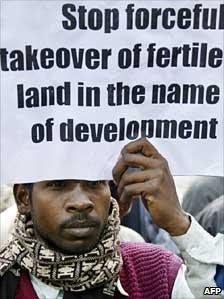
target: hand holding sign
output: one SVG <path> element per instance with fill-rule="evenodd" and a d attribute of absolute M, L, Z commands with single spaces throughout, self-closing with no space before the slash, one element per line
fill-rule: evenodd
<path fill-rule="evenodd" d="M 190 223 L 188 218 L 182 209 L 179 203 L 173 179 L 171 175 L 167 161 L 146 139 L 140 139 L 130 143 L 124 147 L 121 153 L 121 157 L 114 168 L 113 173 L 114 179 L 118 187 L 119 201 L 121 213 L 121 217 L 127 211 L 134 197 L 141 196 L 146 207 L 151 213 L 154 223 L 160 227 L 168 231 L 170 235 L 180 235 L 186 232 Z M 129 173 L 127 172 L 128 167 L 137 167 L 140 171 Z"/>

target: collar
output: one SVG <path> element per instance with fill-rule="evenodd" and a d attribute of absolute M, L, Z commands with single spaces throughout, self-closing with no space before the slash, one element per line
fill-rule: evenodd
<path fill-rule="evenodd" d="M 63 297 L 63 291 L 59 289 L 52 286 L 50 286 L 44 283 L 40 280 L 31 274 L 30 275 L 30 279 L 35 291 L 40 299 L 62 299 Z M 129 297 L 128 293 L 125 291 L 121 284 L 121 282 L 119 278 L 118 277 L 117 288 L 118 292 L 122 295 L 126 297 Z"/>
<path fill-rule="evenodd" d="M 30 279 L 34 289 L 38 297 L 38 298 L 45 299 L 61 299 L 63 298 L 63 294 L 62 290 L 59 289 L 52 286 L 50 286 L 44 283 L 40 280 L 31 274 L 30 275 Z"/>
<path fill-rule="evenodd" d="M 120 293 L 120 294 L 124 296 L 129 297 L 128 293 L 126 292 L 122 286 L 120 279 L 121 278 L 118 278 L 117 285 L 117 289 Z"/>

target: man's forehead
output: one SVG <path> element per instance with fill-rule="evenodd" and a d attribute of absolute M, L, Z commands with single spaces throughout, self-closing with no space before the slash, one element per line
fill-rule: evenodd
<path fill-rule="evenodd" d="M 107 180 L 93 180 L 75 179 L 53 179 L 51 180 L 44 180 L 36 182 L 23 184 L 25 186 L 29 188 L 30 186 L 37 185 L 41 186 L 44 185 L 48 185 L 56 183 L 61 184 L 59 183 L 72 184 L 80 184 L 97 183 L 102 183 L 109 184 L 109 181 Z"/>

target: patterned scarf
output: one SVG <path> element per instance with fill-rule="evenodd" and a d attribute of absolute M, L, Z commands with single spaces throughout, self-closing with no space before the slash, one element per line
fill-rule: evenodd
<path fill-rule="evenodd" d="M 122 264 L 122 260 L 119 248 L 118 234 L 120 224 L 118 203 L 112 198 L 112 207 L 111 212 L 108 218 L 108 222 L 98 243 L 94 249 L 87 253 L 76 255 L 66 255 L 49 249 L 42 243 L 33 238 L 33 230 L 26 229 L 25 221 L 23 216 L 19 214 L 16 219 L 14 229 L 7 243 L 0 249 L 0 277 L 15 264 L 19 264 L 20 268 L 26 269 L 30 273 L 45 283 L 59 288 L 63 288 L 64 291 L 79 292 L 94 288 L 104 284 L 103 293 L 113 297 L 118 277 Z"/>

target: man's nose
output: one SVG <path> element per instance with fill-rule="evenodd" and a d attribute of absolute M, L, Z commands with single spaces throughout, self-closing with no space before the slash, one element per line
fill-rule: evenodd
<path fill-rule="evenodd" d="M 72 190 L 68 193 L 66 201 L 65 206 L 66 211 L 70 213 L 79 212 L 84 212 L 82 211 L 88 212 L 90 213 L 93 209 L 94 208 L 94 204 L 90 199 L 88 193 L 86 192 L 78 185 Z"/>

